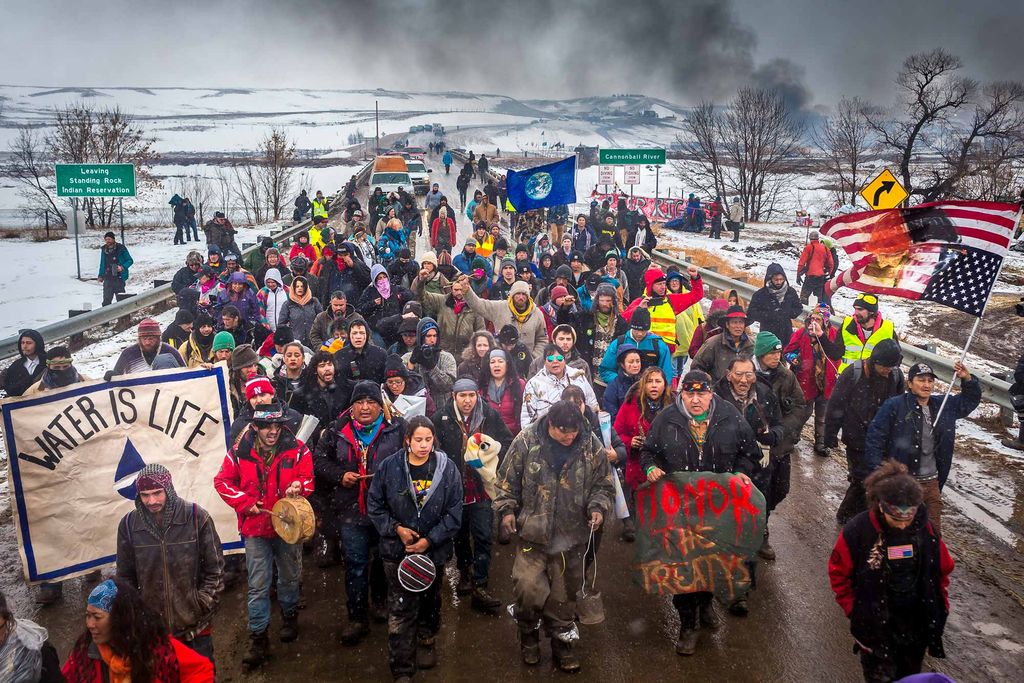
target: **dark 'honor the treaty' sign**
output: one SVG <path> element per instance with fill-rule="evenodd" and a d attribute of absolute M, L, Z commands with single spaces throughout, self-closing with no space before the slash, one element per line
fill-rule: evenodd
<path fill-rule="evenodd" d="M 747 563 L 756 553 L 762 542 L 765 525 L 765 498 L 758 489 L 735 475 L 700 472 L 680 472 L 666 475 L 657 482 L 640 487 L 636 493 L 637 524 L 636 559 L 637 579 L 647 593 L 666 594 L 712 592 L 725 602 L 747 594 L 751 579 Z"/>

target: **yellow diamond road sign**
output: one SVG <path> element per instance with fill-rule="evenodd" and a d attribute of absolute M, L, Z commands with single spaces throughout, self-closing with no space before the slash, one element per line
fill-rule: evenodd
<path fill-rule="evenodd" d="M 885 169 L 880 174 L 864 187 L 860 193 L 871 209 L 889 209 L 894 208 L 904 201 L 909 196 L 906 190 L 889 170 Z"/>

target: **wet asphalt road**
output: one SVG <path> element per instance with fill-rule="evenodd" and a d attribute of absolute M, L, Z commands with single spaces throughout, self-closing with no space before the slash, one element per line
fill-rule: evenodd
<path fill-rule="evenodd" d="M 780 681 L 852 683 L 862 679 L 845 618 L 832 597 L 825 566 L 838 531 L 833 515 L 845 490 L 845 466 L 840 453 L 823 460 L 801 444 L 793 459 L 791 494 L 772 515 L 770 529 L 778 560 L 758 565 L 758 588 L 750 594 L 750 615 L 743 619 L 723 613 L 725 624 L 718 632 L 702 631 L 697 655 L 682 658 L 673 651 L 679 622 L 668 598 L 645 595 L 634 582 L 630 566 L 633 546 L 618 541 L 618 522 L 611 522 L 598 557 L 598 588 L 602 591 L 606 620 L 598 626 L 582 626 L 578 649 L 584 669 L 575 679 L 613 682 L 649 680 Z M 958 563 L 950 588 L 951 612 L 945 638 L 947 660 L 925 659 L 925 670 L 939 670 L 959 681 L 1024 681 L 1024 556 L 993 539 L 948 504 L 944 525 L 951 552 Z M 387 681 L 386 624 L 372 624 L 370 637 L 355 649 L 341 645 L 337 639 L 346 617 L 342 567 L 319 570 L 307 555 L 303 589 L 306 606 L 300 617 L 301 637 L 294 643 L 282 644 L 276 639 L 280 621 L 275 609 L 271 626 L 272 660 L 257 672 L 243 673 L 239 662 L 247 644 L 244 581 L 224 595 L 215 624 L 215 643 L 220 681 Z M 498 617 L 479 614 L 454 594 L 454 576 L 449 572 L 449 584 L 444 590 L 438 668 L 417 675 L 416 681 L 502 681 L 569 680 L 569 676 L 553 670 L 546 641 L 540 666 L 521 665 L 515 623 L 503 610 Z M 79 581 L 70 581 L 62 604 L 40 611 L 38 620 L 48 628 L 63 660 L 81 627 L 84 593 Z M 506 603 L 511 597 L 511 546 L 496 545 L 491 574 L 491 591 Z M 456 206 L 455 173 L 445 178 L 439 158 L 432 158 L 433 175 Z M 459 238 L 468 234 L 467 220 L 460 220 Z"/>

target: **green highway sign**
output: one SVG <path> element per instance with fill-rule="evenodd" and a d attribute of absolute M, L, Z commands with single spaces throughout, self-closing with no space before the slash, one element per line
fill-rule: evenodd
<path fill-rule="evenodd" d="M 122 163 L 102 164 L 93 164 L 55 164 L 56 186 L 57 197 L 136 197 L 135 165 Z"/>
<path fill-rule="evenodd" d="M 666 149 L 599 149 L 599 164 L 608 165 L 666 164 Z"/>

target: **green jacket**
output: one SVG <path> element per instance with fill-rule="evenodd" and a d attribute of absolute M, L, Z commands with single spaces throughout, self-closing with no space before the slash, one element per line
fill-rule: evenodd
<path fill-rule="evenodd" d="M 515 513 L 518 533 L 523 541 L 546 547 L 547 552 L 559 552 L 588 543 L 590 514 L 595 510 L 602 513 L 605 523 L 609 522 L 614 499 L 611 468 L 601 441 L 588 429 L 582 430 L 573 445 L 573 452 L 560 474 L 556 472 L 548 456 L 552 443 L 548 433 L 548 417 L 542 417 L 536 423 L 526 426 L 514 439 L 499 470 L 496 484 L 498 492 L 494 505 L 499 517 Z"/>

